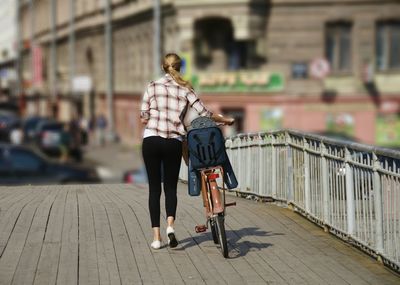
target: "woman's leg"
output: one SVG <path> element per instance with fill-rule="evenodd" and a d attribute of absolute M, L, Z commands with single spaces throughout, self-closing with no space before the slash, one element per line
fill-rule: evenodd
<path fill-rule="evenodd" d="M 168 139 L 166 141 L 163 158 L 164 183 L 165 201 L 165 206 L 168 226 L 173 226 L 176 214 L 177 202 L 177 185 L 182 156 L 182 144 L 180 140 L 174 139 Z"/>
<path fill-rule="evenodd" d="M 148 200 L 151 222 L 153 228 L 154 234 L 154 240 L 160 240 L 160 207 L 161 185 L 161 155 L 160 151 L 162 143 L 162 138 L 154 136 L 143 139 L 142 152 L 143 158 L 145 165 L 148 177 L 149 189 L 149 200 Z"/>

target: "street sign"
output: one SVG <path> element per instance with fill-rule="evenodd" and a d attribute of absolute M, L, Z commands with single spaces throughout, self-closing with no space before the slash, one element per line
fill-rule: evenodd
<path fill-rule="evenodd" d="M 92 88 L 92 81 L 91 77 L 84 75 L 79 75 L 81 76 L 77 76 L 73 77 L 72 82 L 72 86 L 73 92 L 90 92 Z"/>
<path fill-rule="evenodd" d="M 330 72 L 330 64 L 326 59 L 322 58 L 315 58 L 310 64 L 310 75 L 315 78 L 318 79 L 322 79 L 326 77 Z"/>

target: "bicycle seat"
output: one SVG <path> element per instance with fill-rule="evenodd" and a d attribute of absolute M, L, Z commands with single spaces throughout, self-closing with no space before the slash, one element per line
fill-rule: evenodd
<path fill-rule="evenodd" d="M 213 127 L 217 126 L 217 124 L 211 118 L 202 116 L 204 117 L 199 117 L 195 119 L 191 122 L 191 129 L 198 129 L 202 128 Z"/>

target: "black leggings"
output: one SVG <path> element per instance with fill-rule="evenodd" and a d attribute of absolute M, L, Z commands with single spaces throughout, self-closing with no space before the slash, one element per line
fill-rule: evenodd
<path fill-rule="evenodd" d="M 161 187 L 162 177 L 164 184 L 166 218 L 171 216 L 175 218 L 176 214 L 177 200 L 177 186 L 182 154 L 182 142 L 176 139 L 167 139 L 157 136 L 152 136 L 143 139 L 142 153 L 148 177 L 149 185 L 149 208 L 152 227 L 160 227 L 160 207 Z"/>

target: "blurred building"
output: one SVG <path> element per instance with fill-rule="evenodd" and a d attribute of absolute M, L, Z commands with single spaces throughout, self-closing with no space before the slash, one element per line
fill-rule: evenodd
<path fill-rule="evenodd" d="M 237 117 L 236 132 L 250 132 L 268 130 L 272 128 L 292 128 L 310 131 L 331 131 L 344 133 L 367 143 L 377 143 L 383 145 L 400 144 L 400 122 L 398 118 L 400 99 L 400 2 L 390 0 L 175 0 L 163 0 L 161 6 L 162 52 L 178 52 L 184 60 L 184 75 L 191 80 L 203 99 L 214 111 L 227 113 Z M 22 72 L 27 113 L 55 113 L 60 119 L 67 120 L 74 112 L 90 117 L 99 112 L 106 112 L 106 92 L 105 1 L 95 0 L 21 0 L 20 19 L 24 46 Z M 116 132 L 126 141 L 140 140 L 142 130 L 139 119 L 141 95 L 148 81 L 154 78 L 153 61 L 153 0 L 112 0 L 114 103 Z"/>
<path fill-rule="evenodd" d="M 16 38 L 17 34 L 16 25 L 16 0 L 2 0 L 0 3 L 0 25 L 1 29 L 0 38 L 0 102 L 8 101 L 13 94 L 11 94 L 14 87 L 15 89 L 16 79 L 15 65 L 16 63 L 16 44 L 17 40 Z"/>

